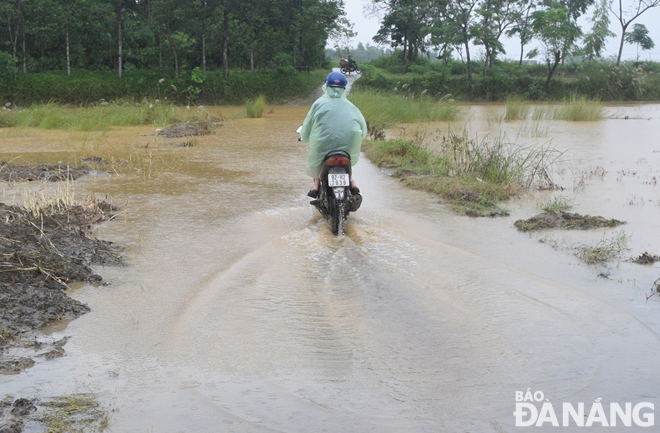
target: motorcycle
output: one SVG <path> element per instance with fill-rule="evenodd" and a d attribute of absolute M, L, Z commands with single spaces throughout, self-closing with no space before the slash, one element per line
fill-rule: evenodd
<path fill-rule="evenodd" d="M 331 225 L 332 232 L 335 236 L 345 234 L 345 223 L 349 213 L 357 211 L 362 204 L 362 197 L 359 192 L 351 191 L 350 184 L 350 179 L 352 172 L 350 154 L 345 151 L 339 150 L 330 152 L 323 158 L 319 176 L 320 180 L 319 194 L 317 198 L 311 202 Z"/>
<path fill-rule="evenodd" d="M 350 62 L 346 59 L 341 59 L 340 62 L 340 70 L 343 74 L 347 75 L 353 72 L 360 74 L 361 72 L 356 62 Z"/>

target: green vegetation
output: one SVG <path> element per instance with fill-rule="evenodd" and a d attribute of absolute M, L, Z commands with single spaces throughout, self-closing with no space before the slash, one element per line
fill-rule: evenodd
<path fill-rule="evenodd" d="M 577 121 L 594 121 L 602 119 L 603 115 L 603 108 L 601 102 L 594 100 L 589 100 L 584 97 L 577 97 L 573 96 L 559 107 L 554 110 L 554 118 L 558 120 Z"/>
<path fill-rule="evenodd" d="M 377 59 L 370 64 L 360 64 L 364 76 L 353 85 L 354 90 L 379 90 L 391 95 L 404 92 L 410 95 L 426 95 L 435 98 L 451 97 L 463 101 L 562 101 L 574 98 L 598 101 L 660 101 L 660 64 L 651 62 L 613 64 L 602 62 L 570 63 L 558 65 L 547 88 L 544 84 L 548 69 L 543 65 L 520 65 L 516 62 L 498 61 L 488 69 L 488 75 L 474 75 L 469 82 L 464 63 L 453 60 L 445 62 L 432 62 L 426 59 L 419 59 L 416 63 L 401 64 L 400 53 Z M 476 68 L 480 62 L 472 62 Z"/>
<path fill-rule="evenodd" d="M 564 196 L 555 196 L 551 199 L 548 199 L 541 207 L 542 210 L 546 212 L 555 212 L 559 213 L 568 211 L 574 206 L 571 200 Z"/>
<path fill-rule="evenodd" d="M 57 397 L 50 401 L 43 404 L 46 406 L 46 412 L 37 417 L 43 423 L 49 433 L 102 432 L 108 427 L 109 421 L 109 413 L 101 407 L 94 396 L 90 394 L 75 394 L 65 396 Z"/>
<path fill-rule="evenodd" d="M 402 88 L 404 94 L 391 94 L 381 91 L 357 90 L 350 92 L 349 99 L 360 109 L 368 123 L 372 137 L 378 137 L 382 135 L 382 130 L 392 126 L 397 123 L 406 123 L 456 120 L 460 114 L 460 108 L 452 101 L 442 100 L 438 101 L 424 95 L 414 96 L 405 94 L 405 88 Z"/>
<path fill-rule="evenodd" d="M 207 72 L 202 79 L 198 74 L 182 73 L 179 78 L 153 71 L 129 71 L 121 78 L 110 72 L 76 72 L 69 75 L 53 72 L 21 74 L 15 80 L 10 77 L 0 75 L 0 105 L 11 102 L 11 107 L 50 102 L 62 104 L 88 105 L 99 104 L 105 101 L 116 104 L 141 102 L 147 100 L 155 105 L 156 101 L 184 105 L 188 105 L 193 99 L 196 105 L 241 105 L 249 98 L 255 98 L 262 94 L 272 103 L 279 103 L 306 96 L 321 83 L 327 74 L 327 69 L 308 72 L 287 74 L 275 72 L 235 72 L 225 79 L 221 71 Z"/>
<path fill-rule="evenodd" d="M 519 97 L 515 97 L 509 96 L 506 100 L 506 110 L 505 119 L 506 121 L 525 120 L 529 114 L 530 110 L 530 104 Z"/>
<path fill-rule="evenodd" d="M 575 254 L 577 257 L 589 265 L 602 264 L 612 260 L 619 259 L 624 251 L 626 250 L 629 237 L 628 237 L 623 229 L 617 233 L 614 233 L 612 237 L 608 238 L 605 237 L 594 246 L 583 246 L 578 248 Z"/>
<path fill-rule="evenodd" d="M 252 71 L 274 70 L 275 59 L 282 55 L 288 56 L 290 68 L 323 66 L 326 41 L 330 33 L 339 29 L 338 19 L 343 15 L 341 2 L 317 0 L 272 0 L 267 2 L 254 0 L 189 2 L 173 0 L 145 1 L 71 0 L 63 2 L 48 0 L 4 1 L 0 4 L 0 20 L 6 30 L 0 33 L 0 52 L 8 57 L 0 56 L 0 77 L 51 71 L 113 71 L 115 76 L 129 75 L 135 71 L 157 69 L 175 77 L 198 68 L 205 73 L 220 70 L 225 79 L 241 70 Z M 195 85 L 177 86 L 193 100 L 195 96 Z"/>
<path fill-rule="evenodd" d="M 248 100 L 246 103 L 246 113 L 248 118 L 260 118 L 262 115 L 266 104 L 266 100 L 265 96 L 261 95 L 256 98 Z"/>
<path fill-rule="evenodd" d="M 164 103 L 150 103 L 146 101 L 141 104 L 103 105 L 97 105 L 89 107 L 69 107 L 51 103 L 42 105 L 34 105 L 27 108 L 0 111 L 0 127 L 32 127 L 46 129 L 57 129 L 87 131 L 104 130 L 116 126 L 154 125 L 160 127 L 176 123 L 184 123 L 205 121 L 210 118 L 209 113 L 202 107 L 190 110 Z"/>
<path fill-rule="evenodd" d="M 524 148 L 511 143 L 507 143 L 500 137 L 490 141 L 479 141 L 468 138 L 465 131 L 461 136 L 450 131 L 443 139 L 440 148 L 432 150 L 419 143 L 399 140 L 367 142 L 363 148 L 366 156 L 377 165 L 395 169 L 394 175 L 402 179 L 407 186 L 442 195 L 457 212 L 477 216 L 507 214 L 504 210 L 498 208 L 497 202 L 508 199 L 526 189 L 548 185 L 552 183 L 549 177 L 550 166 L 557 161 L 558 156 L 555 152 L 543 147 Z"/>

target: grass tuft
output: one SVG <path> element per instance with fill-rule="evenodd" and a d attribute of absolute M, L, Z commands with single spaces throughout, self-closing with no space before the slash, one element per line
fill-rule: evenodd
<path fill-rule="evenodd" d="M 555 109 L 554 114 L 554 119 L 558 120 L 573 121 L 595 121 L 603 119 L 603 108 L 601 102 L 597 100 L 591 100 L 584 97 L 579 97 L 573 96 L 567 101 L 565 101 L 563 105 Z"/>
<path fill-rule="evenodd" d="M 548 199 L 541 207 L 542 210 L 546 212 L 555 212 L 557 213 L 566 212 L 573 207 L 573 202 L 565 196 L 556 196 L 551 199 Z"/>
<path fill-rule="evenodd" d="M 508 121 L 522 120 L 526 119 L 530 112 L 530 107 L 529 103 L 519 98 L 509 96 L 506 100 L 506 109 L 505 120 Z"/>
<path fill-rule="evenodd" d="M 602 264 L 612 260 L 619 259 L 627 248 L 628 240 L 629 239 L 624 230 L 622 230 L 614 234 L 610 239 L 605 237 L 594 246 L 583 246 L 578 248 L 575 254 L 577 257 L 589 265 Z"/>
<path fill-rule="evenodd" d="M 263 94 L 257 97 L 258 98 L 248 100 L 246 103 L 246 113 L 248 118 L 259 118 L 262 116 L 266 103 L 266 98 Z"/>
<path fill-rule="evenodd" d="M 107 411 L 103 410 L 93 395 L 89 394 L 74 394 L 55 398 L 51 401 L 43 404 L 46 406 L 46 412 L 37 418 L 44 424 L 48 433 L 96 432 L 102 432 L 109 426 L 109 416 Z"/>

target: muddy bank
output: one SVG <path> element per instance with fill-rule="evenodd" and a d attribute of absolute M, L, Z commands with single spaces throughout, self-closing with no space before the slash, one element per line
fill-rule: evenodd
<path fill-rule="evenodd" d="M 541 230 L 551 228 L 557 228 L 569 230 L 585 230 L 594 228 L 615 227 L 626 223 L 615 219 L 608 219 L 601 216 L 596 216 L 582 215 L 575 213 L 547 211 L 532 217 L 526 220 L 518 220 L 514 222 L 514 226 L 520 231 L 524 232 Z"/>
<path fill-rule="evenodd" d="M 67 164 L 60 163 L 56 164 L 39 164 L 35 166 L 17 165 L 7 162 L 0 162 L 0 181 L 35 181 L 39 180 L 44 181 L 54 181 L 75 180 L 85 175 L 89 174 L 93 171 L 90 167 L 85 165 L 77 167 L 73 167 Z"/>
<path fill-rule="evenodd" d="M 87 306 L 71 298 L 65 293 L 69 283 L 76 282 L 101 283 L 102 278 L 91 269 L 92 265 L 118 265 L 122 263 L 118 247 L 110 242 L 89 237 L 87 231 L 92 225 L 111 219 L 118 210 L 108 203 L 89 200 L 85 204 L 67 205 L 57 201 L 41 208 L 28 210 L 22 207 L 0 203 L 0 306 L 0 374 L 15 374 L 34 365 L 34 357 L 49 359 L 65 354 L 63 348 L 66 340 L 45 343 L 37 342 L 38 330 L 55 321 L 71 320 L 89 311 Z M 30 353 L 24 356 L 14 355 L 23 352 Z"/>

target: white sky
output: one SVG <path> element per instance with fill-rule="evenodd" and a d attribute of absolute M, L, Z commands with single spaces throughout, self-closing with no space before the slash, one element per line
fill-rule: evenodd
<path fill-rule="evenodd" d="M 371 2 L 367 0 L 345 0 L 345 11 L 348 18 L 354 25 L 354 29 L 358 34 L 351 44 L 354 48 L 359 43 L 377 45 L 371 40 L 380 27 L 378 18 L 366 17 L 363 11 L 363 6 Z M 656 45 L 652 50 L 640 52 L 640 60 L 652 60 L 660 63 L 660 6 L 646 12 L 633 22 L 645 25 L 649 31 L 649 35 Z M 610 29 L 617 35 L 607 40 L 607 45 L 604 57 L 616 56 L 621 32 L 619 23 L 610 12 Z M 505 57 L 518 60 L 519 56 L 519 42 L 516 38 L 504 42 L 506 53 Z M 637 55 L 637 49 L 635 45 L 624 44 L 623 59 L 635 59 Z M 590 19 L 593 11 L 588 11 L 581 21 L 583 32 L 589 32 L 591 25 Z M 624 6 L 634 4 L 634 0 L 624 0 Z M 526 46 L 524 50 L 528 51 L 533 47 L 533 43 Z M 628 31 L 633 30 L 630 24 Z M 475 53 L 478 53 L 479 47 L 477 47 Z"/>

